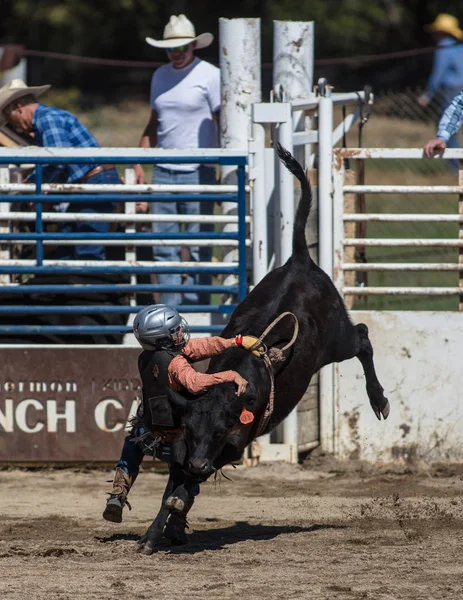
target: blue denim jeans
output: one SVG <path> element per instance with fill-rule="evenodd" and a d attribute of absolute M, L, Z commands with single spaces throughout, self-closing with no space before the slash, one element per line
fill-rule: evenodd
<path fill-rule="evenodd" d="M 105 260 L 106 254 L 104 245 L 92 245 L 78 244 L 74 246 L 61 246 L 57 254 L 60 259 L 87 260 Z M 92 221 L 91 216 L 88 221 L 63 223 L 59 228 L 60 232 L 67 233 L 108 233 L 110 230 L 110 223 Z M 66 212 L 87 213 L 91 215 L 95 213 L 112 213 L 114 209 L 114 204 L 110 202 L 94 202 L 90 201 L 87 203 L 70 203 Z M 121 181 L 116 170 L 112 169 L 98 173 L 85 181 L 86 184 L 120 184 Z"/>
<path fill-rule="evenodd" d="M 141 463 L 145 454 L 142 449 L 140 442 L 133 441 L 138 437 L 145 433 L 145 429 L 142 425 L 138 425 L 132 433 L 126 436 L 124 442 L 120 458 L 116 466 L 131 476 L 135 480 L 138 475 Z M 170 459 L 170 444 L 160 444 L 155 450 L 156 455 L 161 461 L 169 463 Z M 198 495 L 200 491 L 199 484 L 190 486 L 189 492 L 192 497 Z"/>
<path fill-rule="evenodd" d="M 210 166 L 201 166 L 196 170 L 189 172 L 175 171 L 156 166 L 153 172 L 153 183 L 160 184 L 183 185 L 216 184 L 215 168 Z M 213 214 L 213 202 L 185 202 L 179 201 L 177 202 L 152 202 L 151 207 L 152 214 L 175 215 L 188 215 Z M 158 261 L 172 261 L 181 262 L 181 248 L 176 246 L 153 246 L 153 260 Z M 188 250 L 192 261 L 210 261 L 212 257 L 212 247 L 205 247 L 189 246 Z M 179 223 L 153 223 L 152 231 L 156 233 L 178 233 L 180 229 Z M 182 285 L 182 276 L 178 274 L 167 274 L 157 274 L 157 282 L 162 285 Z M 165 292 L 160 294 L 160 303 L 176 306 L 182 303 L 182 294 L 174 292 Z M 214 224 L 204 224 L 200 227 L 199 221 L 185 224 L 184 231 L 194 233 L 201 231 L 214 231 Z M 186 284 L 210 284 L 211 276 L 207 274 L 203 274 L 194 276 L 190 274 L 187 279 Z M 198 304 L 200 298 L 197 293 L 184 293 L 183 304 Z M 201 294 L 201 301 L 207 304 L 209 303 L 209 295 Z"/>

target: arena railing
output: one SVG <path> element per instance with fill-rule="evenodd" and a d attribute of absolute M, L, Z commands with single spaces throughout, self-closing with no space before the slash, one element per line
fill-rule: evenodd
<path fill-rule="evenodd" d="M 334 150 L 334 216 L 333 221 L 334 279 L 340 293 L 347 297 L 395 296 L 426 297 L 456 297 L 459 301 L 454 308 L 463 311 L 463 149 L 447 149 L 441 158 L 459 161 L 458 185 L 363 185 L 346 183 L 345 160 L 371 161 L 380 160 L 423 160 L 423 150 L 418 148 L 352 148 Z M 346 273 L 409 273 L 455 273 L 455 286 L 432 285 L 436 278 L 425 277 L 421 285 L 401 285 L 397 283 L 382 285 L 360 285 Z M 435 226 L 434 237 L 413 236 L 413 230 L 408 231 L 411 237 L 404 237 L 392 232 L 387 237 L 359 235 L 359 225 L 368 223 L 375 224 L 431 224 Z M 457 196 L 454 214 L 441 212 L 448 204 L 444 206 L 437 205 L 437 213 L 406 213 L 406 199 L 411 197 L 450 196 Z M 346 195 L 365 195 L 385 195 L 379 212 L 346 211 Z M 385 254 L 370 263 L 366 260 L 355 261 L 355 252 L 348 252 L 348 248 L 400 249 L 397 255 L 400 261 L 391 262 L 389 255 Z M 436 261 L 435 252 L 437 248 L 452 250 L 455 262 Z M 446 236 L 445 224 L 456 224 L 454 239 Z M 392 204 L 389 200 L 392 195 L 398 195 L 405 200 L 401 204 Z M 433 253 L 426 253 L 425 249 L 431 249 Z M 416 261 L 420 257 L 425 260 Z"/>
<path fill-rule="evenodd" d="M 127 294 L 130 299 L 129 305 L 30 305 L 26 306 L 0 305 L 0 315 L 51 313 L 81 315 L 101 313 L 137 313 L 144 305 L 136 305 L 136 295 L 142 292 L 197 292 L 227 294 L 241 302 L 247 293 L 246 274 L 246 247 L 252 244 L 246 231 L 251 218 L 246 215 L 246 153 L 227 149 L 173 150 L 113 148 L 93 148 L 85 149 L 28 147 L 18 149 L 0 148 L 0 295 L 19 293 L 56 293 L 80 296 L 90 293 Z M 237 167 L 237 185 L 136 185 L 134 176 L 133 163 L 145 165 L 166 164 L 232 165 Z M 46 232 L 46 225 L 50 223 L 75 222 L 89 219 L 88 213 L 44 212 L 44 203 L 83 202 L 124 202 L 125 211 L 116 213 L 95 213 L 90 217 L 94 220 L 125 225 L 125 231 L 104 233 L 78 233 Z M 43 182 L 43 166 L 51 164 L 103 164 L 126 165 L 125 184 L 116 185 L 66 184 L 48 184 Z M 140 261 L 136 260 L 136 247 L 157 245 L 157 243 L 179 246 L 230 246 L 238 249 L 238 260 L 234 262 L 168 262 Z M 237 202 L 237 215 L 175 215 L 135 214 L 135 204 L 140 201 L 157 202 Z M 124 246 L 124 260 L 55 260 L 46 258 L 45 248 L 50 245 L 75 245 L 84 239 L 86 245 Z M 17 335 L 46 333 L 51 334 L 89 334 L 130 332 L 130 326 L 50 325 L 0 325 L 0 334 Z M 126 274 L 131 278 L 128 284 L 74 284 L 25 285 L 12 281 L 19 276 L 42 274 L 59 276 L 76 274 L 97 275 Z M 182 285 L 138 284 L 137 275 L 160 273 L 185 274 L 236 275 L 239 281 L 234 285 Z M 136 231 L 136 223 L 150 223 L 163 221 L 185 223 L 197 221 L 217 225 L 238 223 L 238 231 L 159 233 Z M 35 183 L 12 183 L 9 179 L 9 165 L 35 165 Z M 197 312 L 229 314 L 236 304 L 181 305 L 177 307 L 182 313 Z M 11 258 L 11 246 L 25 243 L 35 245 L 35 259 Z M 219 332 L 224 325 L 209 325 L 192 326 L 192 332 L 203 333 Z M 35 223 L 35 232 L 12 232 L 14 224 Z M 26 201 L 34 208 L 29 212 L 15 211 L 13 207 Z"/>

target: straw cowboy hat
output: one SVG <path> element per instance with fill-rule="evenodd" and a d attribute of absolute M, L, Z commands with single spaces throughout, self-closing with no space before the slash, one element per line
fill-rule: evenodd
<path fill-rule="evenodd" d="M 463 30 L 461 30 L 459 26 L 459 22 L 457 18 L 451 15 L 442 13 L 437 16 L 434 22 L 427 26 L 425 26 L 425 30 L 431 32 L 439 32 L 448 34 L 459 40 L 463 40 Z"/>
<path fill-rule="evenodd" d="M 23 80 L 19 79 L 15 79 L 0 88 L 0 125 L 4 123 L 5 119 L 3 115 L 3 111 L 10 103 L 27 95 L 31 95 L 36 99 L 48 90 L 52 85 L 34 86 L 27 86 Z"/>
<path fill-rule="evenodd" d="M 168 48 L 176 48 L 196 41 L 196 48 L 199 49 L 207 47 L 213 42 L 214 36 L 210 33 L 206 32 L 196 36 L 194 25 L 191 22 L 184 14 L 178 16 L 172 15 L 164 30 L 163 36 L 163 40 L 156 40 L 149 37 L 145 38 L 146 42 L 152 46 L 163 49 Z"/>

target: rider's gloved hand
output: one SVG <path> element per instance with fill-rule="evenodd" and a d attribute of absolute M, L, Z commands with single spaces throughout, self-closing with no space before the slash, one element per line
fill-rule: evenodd
<path fill-rule="evenodd" d="M 232 345 L 243 348 L 249 350 L 256 356 L 260 358 L 265 354 L 267 350 L 265 346 L 261 341 L 260 343 L 257 337 L 251 336 L 247 336 L 237 335 L 234 340 Z"/>

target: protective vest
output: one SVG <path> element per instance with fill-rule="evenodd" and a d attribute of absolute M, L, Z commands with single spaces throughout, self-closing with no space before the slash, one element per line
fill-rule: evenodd
<path fill-rule="evenodd" d="M 168 383 L 168 368 L 173 358 L 181 353 L 179 351 L 162 350 L 154 352 L 144 351 L 139 355 L 138 364 L 139 371 L 142 382 L 143 413 L 142 420 L 145 425 L 148 429 L 155 430 L 171 429 L 179 427 L 180 423 L 178 418 L 174 410 L 167 397 Z"/>

